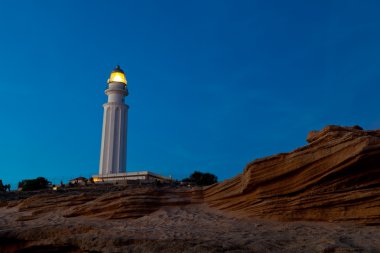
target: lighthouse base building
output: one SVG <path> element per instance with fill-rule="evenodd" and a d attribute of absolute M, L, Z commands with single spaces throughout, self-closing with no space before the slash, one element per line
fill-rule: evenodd
<path fill-rule="evenodd" d="M 130 172 L 113 174 L 103 175 L 102 176 L 98 175 L 94 175 L 93 178 L 95 183 L 101 183 L 99 182 L 110 183 L 141 183 L 139 182 L 148 183 L 153 183 L 158 181 L 164 183 L 168 183 L 172 182 L 172 178 L 168 177 L 165 177 L 155 173 L 148 171 L 140 171 L 138 172 Z"/>

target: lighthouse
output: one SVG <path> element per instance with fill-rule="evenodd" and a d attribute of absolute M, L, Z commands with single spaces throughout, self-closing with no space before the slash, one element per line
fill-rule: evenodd
<path fill-rule="evenodd" d="M 116 176 L 121 173 L 126 174 L 126 152 L 127 134 L 128 110 L 129 106 L 125 104 L 125 98 L 128 94 L 127 83 L 126 77 L 124 71 L 118 66 L 117 66 L 111 73 L 107 83 L 107 88 L 104 93 L 108 96 L 108 101 L 103 105 L 104 109 L 101 145 L 99 172 L 100 177 Z"/>
<path fill-rule="evenodd" d="M 125 184 L 129 181 L 135 181 L 153 183 L 158 181 L 168 183 L 173 182 L 171 178 L 160 175 L 147 170 L 134 172 L 126 172 L 126 154 L 127 132 L 128 112 L 129 106 L 125 102 L 125 98 L 128 94 L 127 83 L 126 77 L 124 71 L 118 66 L 111 72 L 107 85 L 105 93 L 108 97 L 108 101 L 103 105 L 104 109 L 100 157 L 99 174 L 92 176 L 93 182 L 98 183 L 118 183 Z"/>

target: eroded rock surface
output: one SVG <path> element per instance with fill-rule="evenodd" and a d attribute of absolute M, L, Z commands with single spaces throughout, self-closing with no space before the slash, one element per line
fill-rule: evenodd
<path fill-rule="evenodd" d="M 0 220 L 0 252 L 129 252 L 167 252 L 171 253 L 184 252 L 200 253 L 207 252 L 256 252 L 261 253 L 272 252 L 287 253 L 300 252 L 309 253 L 316 252 L 320 253 L 331 252 L 379 252 L 380 246 L 380 227 L 374 226 L 364 226 L 355 224 L 315 222 L 281 222 L 238 218 L 208 207 L 204 204 L 191 204 L 179 206 L 167 206 L 140 218 L 126 219 L 108 219 L 83 216 L 64 218 L 61 212 L 57 211 L 47 213 L 32 220 L 22 221 L 15 221 L 15 212 L 9 212 L 7 216 L 7 224 Z"/>
<path fill-rule="evenodd" d="M 359 126 L 351 127 L 329 126 L 320 131 L 312 131 L 307 138 L 308 144 L 289 153 L 284 153 L 256 160 L 248 164 L 243 173 L 231 179 L 208 187 L 194 189 L 147 186 L 123 186 L 101 185 L 58 191 L 59 192 L 0 193 L 0 252 L 230 252 L 380 252 L 380 131 L 364 131 Z"/>
<path fill-rule="evenodd" d="M 291 152 L 255 160 L 247 165 L 242 174 L 234 178 L 207 188 L 204 192 L 205 200 L 211 206 L 219 209 L 231 211 L 239 215 L 250 216 L 280 220 L 312 220 L 335 221 L 351 221 L 372 224 L 380 224 L 380 131 L 364 131 L 358 126 L 350 127 L 329 126 L 320 131 L 312 131 L 307 138 L 309 144 Z"/>

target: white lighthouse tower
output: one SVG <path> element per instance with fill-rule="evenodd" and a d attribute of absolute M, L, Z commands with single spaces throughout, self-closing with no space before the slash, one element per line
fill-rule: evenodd
<path fill-rule="evenodd" d="M 127 118 L 129 106 L 124 103 L 124 98 L 128 95 L 127 82 L 124 71 L 118 66 L 117 66 L 111 73 L 110 77 L 107 82 L 108 86 L 104 93 L 108 96 L 108 102 L 103 105 L 104 109 L 102 135 L 101 148 L 99 172 L 99 177 L 103 177 L 116 176 L 121 173 L 126 174 L 126 152 L 127 130 Z"/>

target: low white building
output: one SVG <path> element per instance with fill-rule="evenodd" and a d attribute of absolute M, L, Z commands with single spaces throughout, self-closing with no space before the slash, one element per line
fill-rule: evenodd
<path fill-rule="evenodd" d="M 171 177 L 167 177 L 148 171 L 141 171 L 139 172 L 130 172 L 120 173 L 101 175 L 93 175 L 94 182 L 115 182 L 113 183 L 120 182 L 135 181 L 154 182 L 158 181 L 162 183 L 166 182 L 168 183 L 172 181 Z"/>

